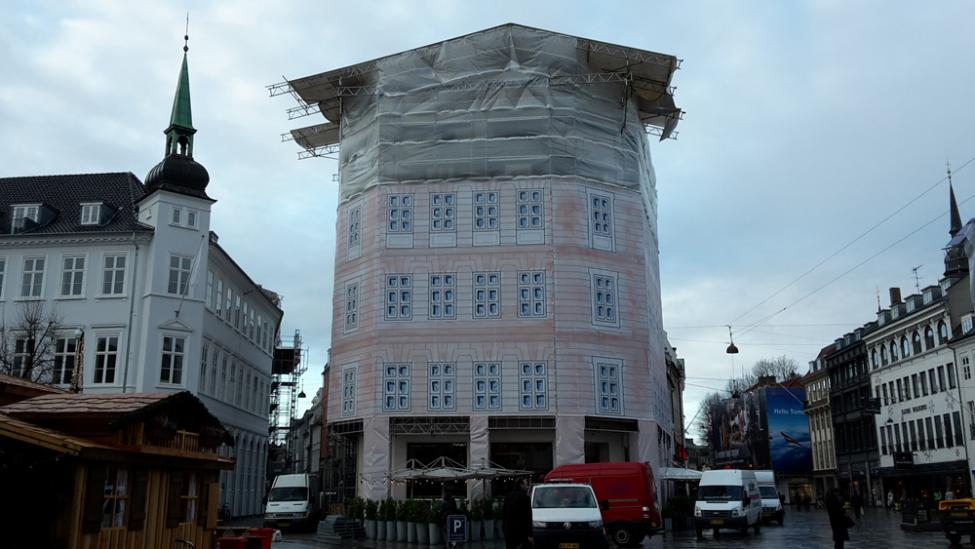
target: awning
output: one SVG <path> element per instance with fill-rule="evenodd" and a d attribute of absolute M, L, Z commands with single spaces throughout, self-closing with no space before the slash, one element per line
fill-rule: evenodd
<path fill-rule="evenodd" d="M 426 480 L 446 482 L 458 480 L 479 479 L 488 479 L 523 476 L 530 476 L 534 472 L 521 470 L 509 469 L 492 464 L 482 467 L 468 468 L 446 457 L 439 457 L 428 464 L 424 464 L 414 459 L 408 460 L 406 467 L 393 472 L 388 477 L 392 480 L 402 481 L 407 480 Z"/>
<path fill-rule="evenodd" d="M 684 468 L 663 467 L 659 469 L 659 473 L 655 477 L 661 480 L 688 481 L 698 481 L 702 476 L 702 472 Z"/>

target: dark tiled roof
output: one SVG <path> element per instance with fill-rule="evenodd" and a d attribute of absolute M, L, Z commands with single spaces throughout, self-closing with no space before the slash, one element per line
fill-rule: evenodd
<path fill-rule="evenodd" d="M 124 232 L 138 231 L 151 232 L 152 228 L 136 220 L 135 205 L 145 194 L 143 184 L 131 172 L 117 173 L 79 174 L 0 178 L 0 236 L 9 236 L 12 214 L 11 205 L 18 204 L 43 203 L 56 214 L 49 222 L 15 234 L 50 234 Z M 102 202 L 117 211 L 102 224 L 82 226 L 80 222 L 81 202 Z"/>

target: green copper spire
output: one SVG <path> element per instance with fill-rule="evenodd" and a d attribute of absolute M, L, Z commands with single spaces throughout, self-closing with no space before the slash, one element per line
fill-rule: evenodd
<path fill-rule="evenodd" d="M 166 150 L 166 155 L 177 154 L 192 157 L 193 141 L 193 134 L 197 131 L 193 128 L 192 119 L 187 56 L 188 48 L 188 35 L 184 35 L 184 54 L 171 114 L 170 124 L 165 133 L 167 137 Z"/>

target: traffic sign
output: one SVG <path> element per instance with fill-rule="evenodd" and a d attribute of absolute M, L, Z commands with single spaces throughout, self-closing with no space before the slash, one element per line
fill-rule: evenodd
<path fill-rule="evenodd" d="M 467 517 L 464 515 L 448 515 L 447 520 L 447 542 L 466 542 L 467 538 Z"/>

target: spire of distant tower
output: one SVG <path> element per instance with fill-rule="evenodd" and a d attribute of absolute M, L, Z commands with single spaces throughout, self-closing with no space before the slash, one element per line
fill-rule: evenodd
<path fill-rule="evenodd" d="M 191 157 L 193 152 L 193 134 L 197 131 L 193 128 L 192 119 L 187 56 L 188 52 L 188 15 L 187 13 L 186 30 L 184 35 L 183 58 L 172 109 L 170 124 L 166 131 L 167 139 L 166 154 L 180 154 Z"/>
<path fill-rule="evenodd" d="M 957 235 L 962 229 L 962 223 L 955 196 L 952 183 L 952 176 L 950 167 L 950 163 L 946 159 L 946 167 L 949 184 L 950 204 L 950 227 L 949 234 L 953 237 Z"/>

